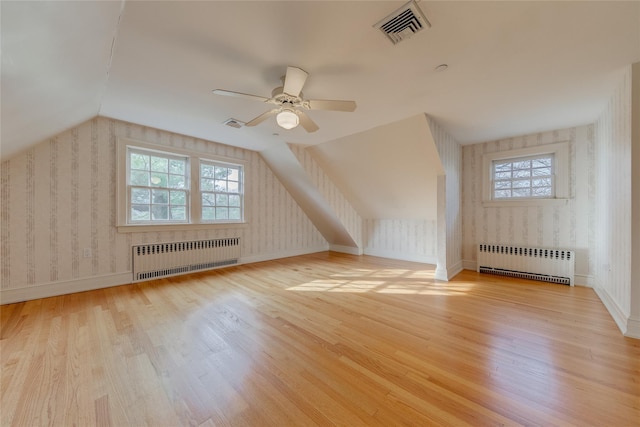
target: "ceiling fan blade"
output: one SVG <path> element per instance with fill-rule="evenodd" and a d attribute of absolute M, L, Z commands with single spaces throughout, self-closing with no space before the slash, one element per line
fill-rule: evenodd
<path fill-rule="evenodd" d="M 255 126 L 266 120 L 266 119 L 280 111 L 279 109 L 273 109 L 271 110 L 266 112 L 256 117 L 250 121 L 245 124 L 245 126 L 250 127 Z"/>
<path fill-rule="evenodd" d="M 296 110 L 295 112 L 299 117 L 299 121 L 302 126 L 307 132 L 311 133 L 316 131 L 320 128 L 318 126 L 307 114 L 302 111 Z"/>
<path fill-rule="evenodd" d="M 295 97 L 299 96 L 308 76 L 307 72 L 299 68 L 295 67 L 288 67 L 285 78 L 283 91 L 287 94 Z"/>
<path fill-rule="evenodd" d="M 245 98 L 255 100 L 262 102 L 266 102 L 269 101 L 269 98 L 248 94 L 237 92 L 220 89 L 216 89 L 212 91 L 214 94 L 234 97 Z"/>
<path fill-rule="evenodd" d="M 357 107 L 355 101 L 331 100 L 308 100 L 309 108 L 311 110 L 325 110 L 338 111 L 353 112 Z"/>

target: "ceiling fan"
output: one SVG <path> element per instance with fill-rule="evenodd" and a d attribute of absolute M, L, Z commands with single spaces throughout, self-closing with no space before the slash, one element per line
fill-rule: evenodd
<path fill-rule="evenodd" d="M 212 90 L 214 94 L 237 97 L 255 100 L 276 105 L 277 107 L 258 116 L 246 123 L 246 126 L 255 126 L 276 114 L 277 125 L 285 129 L 292 129 L 300 124 L 308 132 L 315 132 L 320 128 L 303 110 L 324 110 L 353 112 L 356 108 L 356 101 L 334 100 L 305 100 L 301 91 L 309 74 L 300 68 L 289 66 L 283 79 L 283 85 L 274 89 L 270 98 L 221 89 Z"/>

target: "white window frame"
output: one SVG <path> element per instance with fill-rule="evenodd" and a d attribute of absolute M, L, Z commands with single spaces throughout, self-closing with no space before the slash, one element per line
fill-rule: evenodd
<path fill-rule="evenodd" d="M 246 207 L 246 191 L 247 173 L 246 162 L 239 159 L 230 158 L 166 146 L 148 143 L 127 138 L 117 138 L 117 177 L 116 194 L 117 228 L 119 232 L 165 231 L 218 228 L 242 228 L 248 226 Z M 176 157 L 186 157 L 188 162 L 189 194 L 189 205 L 187 209 L 189 213 L 188 221 L 163 221 L 133 222 L 129 220 L 130 188 L 128 182 L 129 160 L 129 149 L 136 151 L 154 152 Z M 240 189 L 242 210 L 241 220 L 217 220 L 209 221 L 201 219 L 200 167 L 201 162 L 231 166 L 240 168 L 242 185 Z"/>
<path fill-rule="evenodd" d="M 560 142 L 558 143 L 548 144 L 513 150 L 495 152 L 483 155 L 483 175 L 482 179 L 483 185 L 482 203 L 484 207 L 499 206 L 537 206 L 551 204 L 566 204 L 569 197 L 569 142 Z M 535 197 L 527 198 L 519 198 L 493 199 L 493 166 L 495 161 L 512 160 L 524 159 L 543 155 L 552 155 L 554 159 L 552 168 L 553 168 L 554 197 L 548 198 Z"/>

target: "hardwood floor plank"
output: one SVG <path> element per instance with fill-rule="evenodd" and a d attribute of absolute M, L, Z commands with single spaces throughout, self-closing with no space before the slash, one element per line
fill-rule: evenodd
<path fill-rule="evenodd" d="M 302 256 L 3 306 L 0 312 L 1 332 L 0 425 L 200 426 L 456 426 L 535 425 L 554 426 L 636 426 L 640 417 L 640 341 L 623 337 L 593 290 L 464 272 L 448 283 L 433 280 L 433 266 L 365 256 L 360 257 L 329 252 Z"/>

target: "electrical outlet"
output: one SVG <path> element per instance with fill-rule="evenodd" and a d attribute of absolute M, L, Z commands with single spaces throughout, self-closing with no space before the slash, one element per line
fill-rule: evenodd
<path fill-rule="evenodd" d="M 92 256 L 92 252 L 91 248 L 84 248 L 83 252 L 83 256 L 86 258 L 91 258 Z"/>

